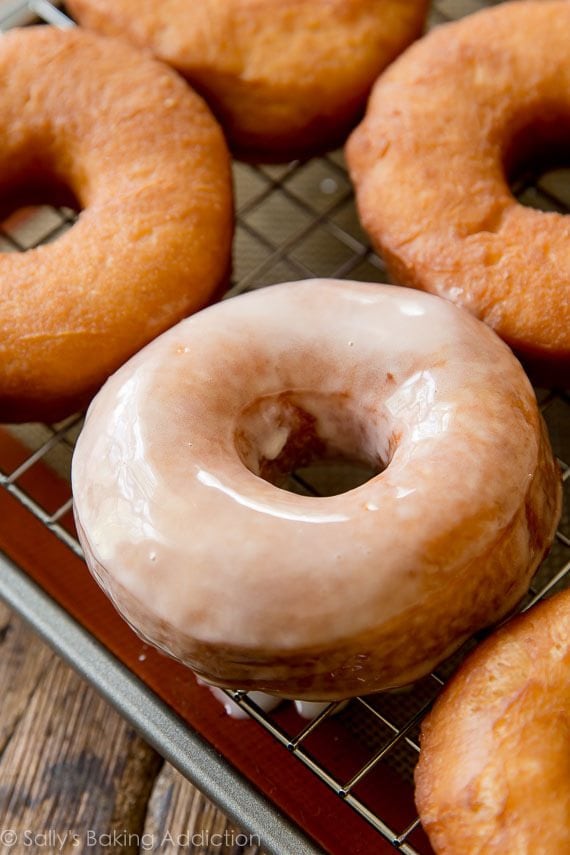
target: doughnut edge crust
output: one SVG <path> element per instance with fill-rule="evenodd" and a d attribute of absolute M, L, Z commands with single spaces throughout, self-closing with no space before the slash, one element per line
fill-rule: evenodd
<path fill-rule="evenodd" d="M 568 143 L 568 133 L 554 140 L 570 119 L 570 66 L 566 33 L 570 28 L 570 4 L 565 0 L 517 0 L 484 10 L 436 29 L 406 51 L 375 83 L 365 118 L 347 142 L 346 154 L 363 225 L 385 261 L 395 282 L 441 295 L 463 306 L 492 327 L 516 351 L 535 381 L 545 386 L 570 385 L 570 216 L 523 207 L 511 194 L 506 176 L 517 162 L 532 154 L 533 141 L 543 139 L 542 145 Z"/>
<path fill-rule="evenodd" d="M 437 855 L 500 855 L 513 852 L 557 855 L 570 849 L 570 788 L 569 784 L 570 704 L 570 590 L 558 594 L 497 630 L 465 661 L 445 689 L 422 726 L 420 759 L 415 771 L 416 801 L 423 824 Z"/>
<path fill-rule="evenodd" d="M 401 288 L 345 282 L 317 281 L 287 284 L 235 298 L 190 318 L 151 344 L 112 377 L 92 405 L 72 463 L 77 526 L 90 569 L 130 623 L 148 640 L 180 659 L 210 683 L 315 700 L 341 698 L 408 683 L 424 675 L 474 631 L 499 620 L 517 605 L 551 542 L 560 511 L 561 479 L 531 387 L 517 361 L 492 331 L 446 301 Z M 320 440 L 340 437 L 347 453 L 353 434 L 389 464 L 382 473 L 353 491 L 324 499 L 293 496 L 256 475 L 258 445 L 270 462 L 296 443 L 311 424 Z M 270 404 L 245 422 L 255 441 L 242 443 L 251 457 L 246 467 L 236 448 L 237 424 L 258 400 Z M 129 503 L 145 512 L 131 518 Z M 100 461 L 115 460 L 111 469 Z"/>
<path fill-rule="evenodd" d="M 428 0 L 310 0 L 230 0 L 224 3 L 208 0 L 193 5 L 177 0 L 164 0 L 159 4 L 134 0 L 73 0 L 67 5 L 80 24 L 105 34 L 121 36 L 171 65 L 205 97 L 225 129 L 233 151 L 247 159 L 277 161 L 309 156 L 342 143 L 362 113 L 369 90 L 380 72 L 411 42 L 420 35 L 427 12 Z"/>
<path fill-rule="evenodd" d="M 0 185 L 6 192 L 46 185 L 72 192 L 83 209 L 76 223 L 54 242 L 20 253 L 0 253 L 0 421 L 57 420 L 84 406 L 110 373 L 156 335 L 212 299 L 228 279 L 233 226 L 232 195 L 229 155 L 221 130 L 203 101 L 171 70 L 122 43 L 77 29 L 61 31 L 49 26 L 8 31 L 0 40 L 0 70 L 3 82 L 0 98 L 0 124 L 5 142 L 0 163 Z"/>

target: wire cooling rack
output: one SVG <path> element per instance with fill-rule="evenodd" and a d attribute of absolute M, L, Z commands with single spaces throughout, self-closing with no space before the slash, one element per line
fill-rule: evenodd
<path fill-rule="evenodd" d="M 317 276 L 347 277 L 368 281 L 387 281 L 385 267 L 371 248 L 357 221 L 352 191 L 341 152 L 307 162 L 268 167 L 234 164 L 237 211 L 234 277 L 229 296 L 289 279 Z M 418 823 L 409 786 L 409 804 L 398 814 L 409 818 L 398 826 L 388 812 L 371 805 L 363 786 L 381 764 L 388 766 L 410 784 L 419 749 L 418 738 L 419 724 L 445 681 L 473 642 L 410 690 L 354 699 L 347 705 L 330 704 L 295 734 L 283 726 L 277 713 L 264 713 L 245 692 L 230 693 L 231 698 L 394 846 L 408 855 L 430 850 L 417 832 Z M 81 415 L 54 425 L 31 425 L 8 428 L 29 450 L 29 455 L 13 471 L 0 470 L 0 488 L 12 495 L 79 557 L 82 551 L 76 539 L 62 523 L 71 510 L 71 495 L 56 508 L 45 507 L 32 497 L 23 484 L 40 461 L 69 478 L 73 446 L 82 424 Z M 551 553 L 539 571 L 523 607 L 528 607 L 546 595 L 570 585 L 570 399 L 567 393 L 550 390 L 536 390 L 563 473 L 565 510 Z M 77 216 L 73 210 L 43 206 L 17 211 L 0 225 L 0 252 L 23 251 L 55 239 L 72 226 Z M 522 175 L 513 191 L 524 204 L 548 210 L 570 213 L 570 169 Z M 330 761 L 321 760 L 314 736 L 325 728 L 333 715 L 340 717 L 366 751 L 349 775 L 340 775 Z M 74 25 L 58 5 L 44 0 L 0 0 L 0 29 L 41 21 L 60 26 Z M 495 4 L 479 0 L 438 0 L 429 15 L 432 26 Z M 315 494 L 319 485 L 306 474 L 296 476 L 293 488 Z"/>

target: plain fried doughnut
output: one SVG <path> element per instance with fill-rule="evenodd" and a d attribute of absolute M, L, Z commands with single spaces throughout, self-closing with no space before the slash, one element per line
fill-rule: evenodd
<path fill-rule="evenodd" d="M 114 369 L 153 337 L 205 303 L 225 281 L 229 269 L 232 228 L 232 198 L 229 158 L 221 130 L 204 104 L 173 71 L 121 43 L 78 30 L 61 31 L 45 26 L 6 33 L 0 40 L 0 132 L 2 139 L 0 182 L 4 197 L 47 186 L 50 202 L 62 189 L 74 195 L 83 209 L 76 224 L 55 242 L 23 253 L 0 253 L 0 421 L 57 419 L 81 407 Z"/>
<path fill-rule="evenodd" d="M 422 727 L 420 760 L 416 769 L 416 799 L 423 824 L 438 855 L 502 855 L 509 853 L 559 855 L 570 851 L 570 591 L 565 591 L 505 625 L 490 637 L 469 657 L 444 691 Z"/>
<path fill-rule="evenodd" d="M 105 34 L 123 36 L 137 46 L 147 49 L 180 72 L 207 100 L 224 127 L 233 149 L 250 157 L 287 160 L 341 143 L 363 110 L 368 92 L 380 72 L 421 32 L 428 5 L 427 0 L 223 0 L 161 0 L 70 0 L 67 7 L 81 24 Z"/>
<path fill-rule="evenodd" d="M 341 698 L 407 683 L 424 674 L 478 628 L 498 620 L 518 603 L 552 538 L 560 507 L 560 478 L 532 390 L 518 361 L 490 329 L 444 300 L 393 286 L 319 280 L 275 286 L 226 301 L 182 322 L 139 353 L 109 380 L 92 404 L 72 462 L 77 527 L 90 569 L 132 625 L 146 638 L 192 667 L 203 678 L 220 686 L 254 689 L 305 699 Z M 360 459 L 383 471 L 363 485 L 344 494 L 323 498 L 294 495 L 275 486 L 282 476 L 316 457 Z"/>
<path fill-rule="evenodd" d="M 506 176 L 531 157 L 561 149 L 567 156 L 570 133 L 570 6 L 568 0 L 504 3 L 436 30 L 404 54 L 375 85 L 365 119 L 348 141 L 347 155 L 363 224 L 385 259 L 395 281 L 444 296 L 465 307 L 492 327 L 520 356 L 539 382 L 570 385 L 570 216 L 523 207 L 511 194 Z"/>

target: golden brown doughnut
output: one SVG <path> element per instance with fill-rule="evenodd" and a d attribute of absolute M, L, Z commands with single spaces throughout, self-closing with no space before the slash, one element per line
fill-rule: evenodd
<path fill-rule="evenodd" d="M 428 4 L 427 0 L 222 0 L 70 0 L 67 7 L 81 24 L 108 35 L 120 35 L 175 67 L 207 100 L 224 127 L 233 149 L 250 157 L 288 160 L 339 144 L 358 119 L 372 84 L 380 72 L 421 32 Z"/>
<path fill-rule="evenodd" d="M 0 253 L 0 421 L 60 418 L 84 404 L 110 373 L 151 338 L 208 301 L 227 276 L 232 230 L 232 198 L 229 158 L 221 130 L 200 98 L 171 70 L 119 42 L 82 31 L 38 27 L 6 33 L 0 40 L 0 137 L 0 185 L 4 195 L 51 184 L 50 201 L 63 188 L 75 196 L 83 210 L 76 224 L 54 243 L 21 253 Z"/>
<path fill-rule="evenodd" d="M 570 591 L 564 591 L 507 624 L 490 637 L 469 657 L 448 685 L 422 726 L 420 759 L 416 771 L 416 800 L 423 824 L 437 855 L 560 855 L 570 852 Z"/>
<path fill-rule="evenodd" d="M 186 663 L 210 683 L 312 700 L 338 699 L 408 683 L 426 674 L 476 630 L 497 621 L 514 608 L 551 543 L 560 513 L 561 479 L 530 383 L 512 353 L 489 328 L 445 300 L 393 286 L 330 280 L 313 280 L 272 286 L 213 305 L 166 332 L 119 369 L 92 402 L 74 453 L 72 479 L 77 530 L 91 571 L 132 626 L 148 640 Z M 323 498 L 293 494 L 277 487 L 283 475 L 315 457 L 362 460 L 380 473 L 350 492 Z"/>
<path fill-rule="evenodd" d="M 542 383 L 570 384 L 570 216 L 524 208 L 511 194 L 506 176 L 528 155 L 569 143 L 570 129 L 570 2 L 566 0 L 505 3 L 438 29 L 407 51 L 380 79 L 373 90 L 366 117 L 347 143 L 347 157 L 357 192 L 361 220 L 397 282 L 444 296 L 469 309 L 501 334 Z"/>

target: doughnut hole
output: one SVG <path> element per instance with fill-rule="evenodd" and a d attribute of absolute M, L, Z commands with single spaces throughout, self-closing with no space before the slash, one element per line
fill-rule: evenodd
<path fill-rule="evenodd" d="M 282 489 L 315 495 L 328 496 L 341 494 L 361 485 L 385 469 L 388 461 L 382 459 L 378 446 L 378 433 L 373 419 L 364 419 L 347 393 L 327 394 L 315 392 L 284 391 L 280 393 L 257 398 L 241 412 L 235 431 L 235 443 L 239 456 L 246 467 L 257 476 Z"/>
<path fill-rule="evenodd" d="M 512 194 L 523 205 L 547 211 L 559 210 L 566 213 L 560 201 L 544 192 L 550 173 L 570 169 L 570 113 L 558 106 L 545 105 L 538 114 L 523 114 L 514 124 L 514 130 L 508 137 L 503 150 L 503 165 L 505 176 Z"/>
<path fill-rule="evenodd" d="M 24 251 L 31 249 L 42 243 L 55 240 L 70 228 L 83 206 L 69 183 L 46 164 L 28 164 L 24 174 L 19 168 L 12 175 L 0 175 L 0 230 L 12 240 L 14 247 Z M 66 211 L 48 211 L 47 208 L 66 209 Z M 30 229 L 31 218 L 35 221 Z"/>

